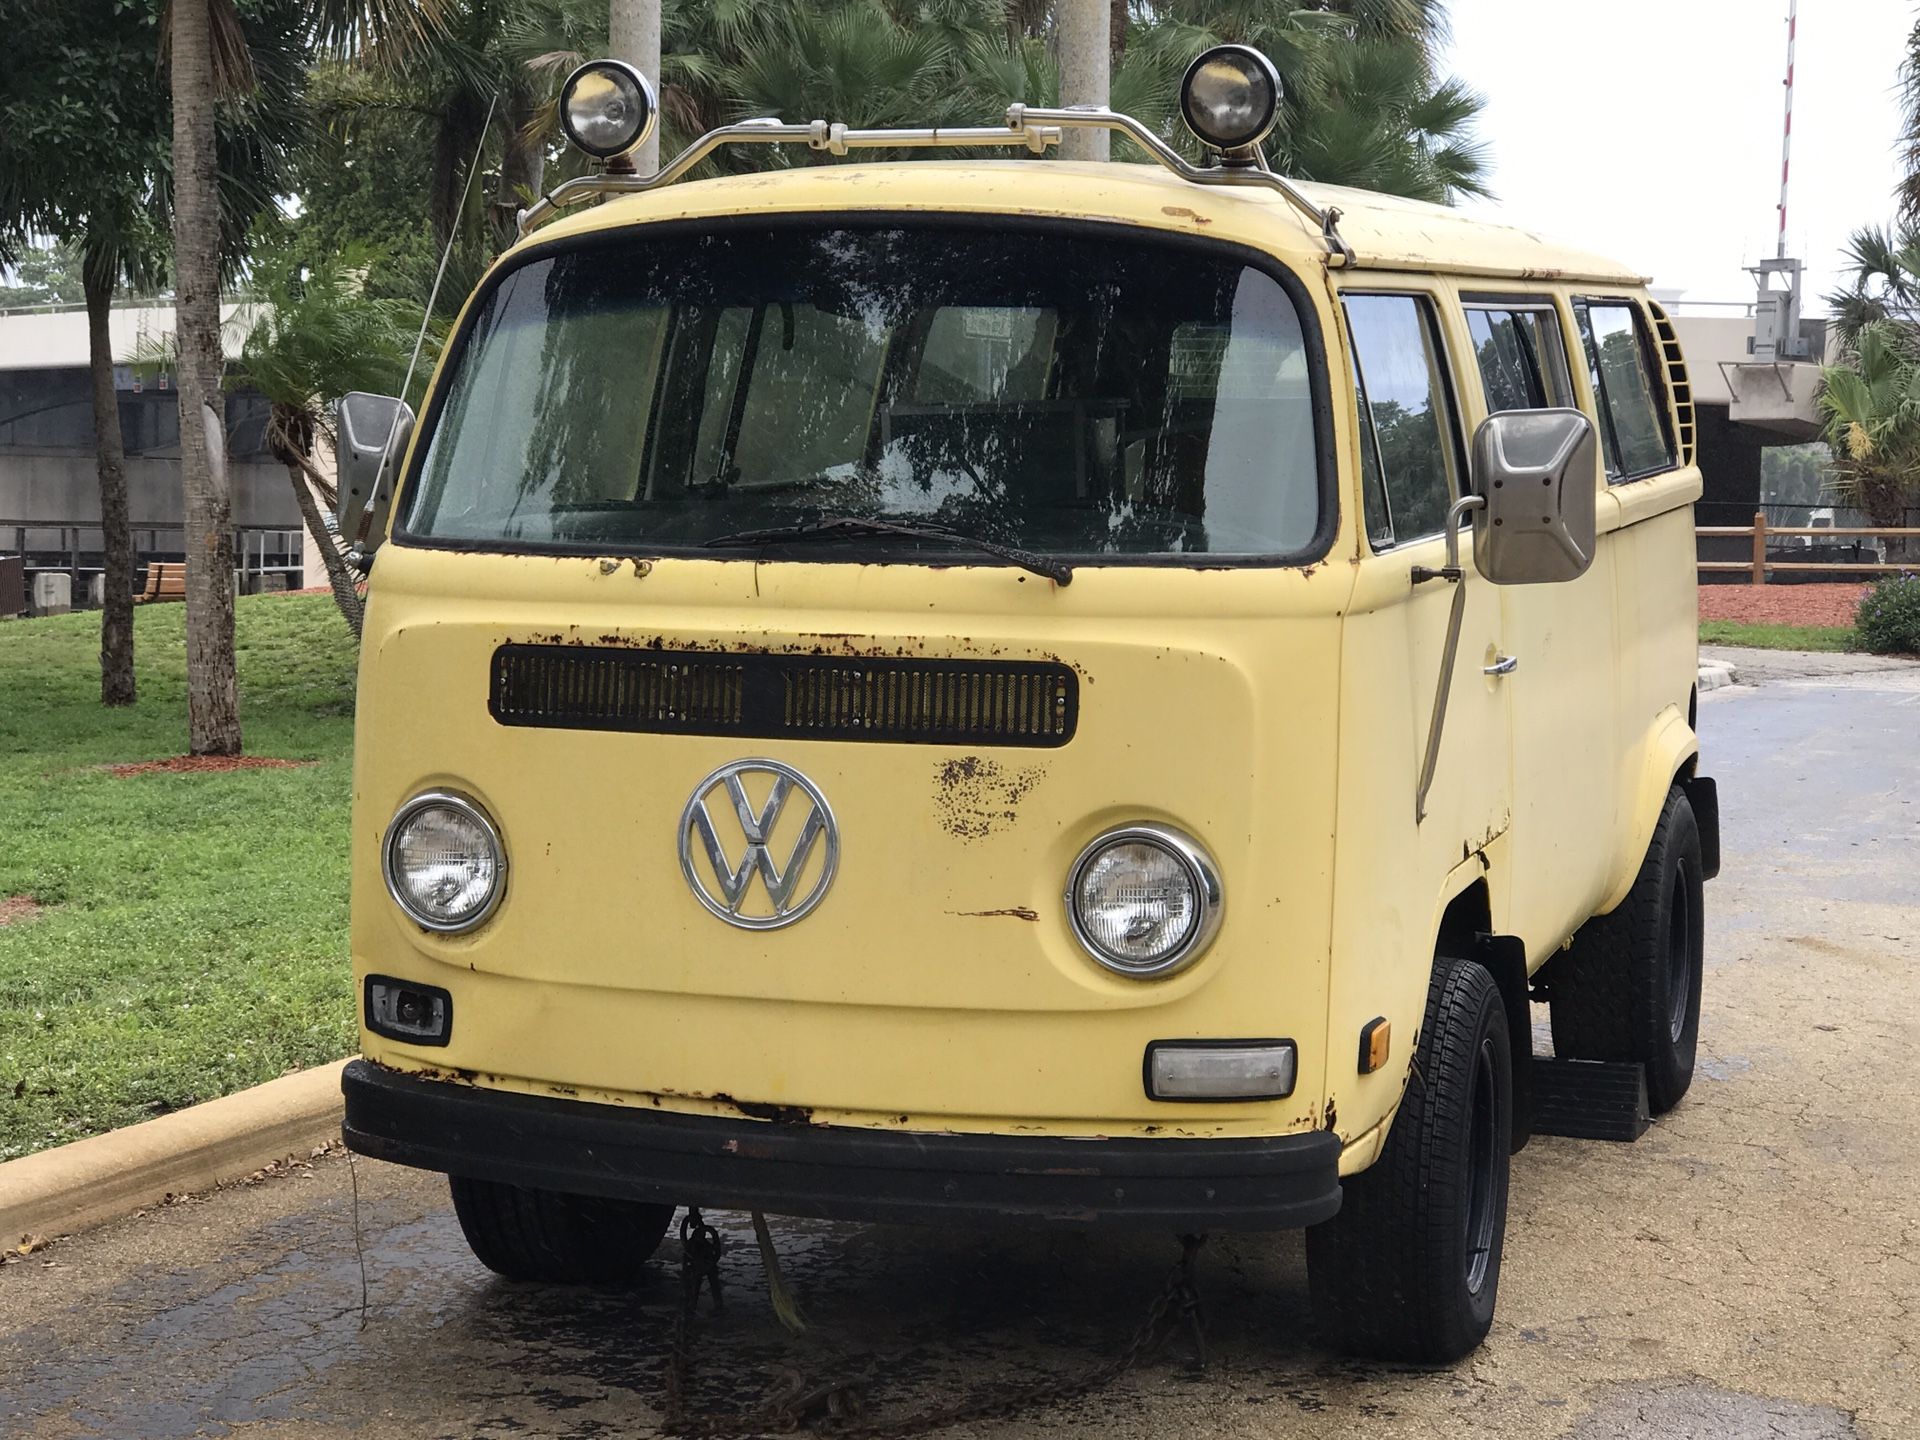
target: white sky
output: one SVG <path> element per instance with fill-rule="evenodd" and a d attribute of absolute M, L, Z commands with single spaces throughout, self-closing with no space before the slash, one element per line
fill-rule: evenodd
<path fill-rule="evenodd" d="M 1502 216 L 1631 264 L 1692 300 L 1746 300 L 1753 286 L 1740 267 L 1775 252 L 1788 0 L 1614 0 L 1597 6 L 1565 0 L 1452 0 L 1452 44 L 1441 64 L 1487 98 L 1479 132 L 1490 148 L 1492 186 Z M 1788 252 L 1807 262 L 1807 312 L 1823 312 L 1818 298 L 1837 283 L 1844 240 L 1854 228 L 1891 219 L 1898 117 L 1896 72 L 1919 6 L 1909 0 L 1799 0 Z"/>

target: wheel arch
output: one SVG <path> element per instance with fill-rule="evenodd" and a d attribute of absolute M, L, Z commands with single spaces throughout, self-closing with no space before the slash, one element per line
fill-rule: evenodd
<path fill-rule="evenodd" d="M 1493 933 L 1491 895 L 1485 874 L 1460 889 L 1444 906 L 1436 931 L 1435 965 L 1444 957 L 1470 958 L 1487 970 L 1501 993 L 1507 1022 L 1512 1076 L 1512 1118 L 1511 1151 L 1518 1152 L 1531 1139 L 1533 1108 L 1532 1063 L 1532 1028 L 1526 946 L 1519 937 Z"/>
<path fill-rule="evenodd" d="M 1627 898 L 1673 785 L 1713 784 L 1696 778 L 1699 750 L 1698 736 L 1688 714 L 1677 705 L 1668 705 L 1659 712 L 1632 753 L 1640 756 L 1637 768 L 1629 759 L 1631 786 L 1628 802 L 1619 827 L 1620 844 L 1615 851 L 1604 900 L 1595 913 L 1608 914 Z M 1716 823 L 1713 840 L 1714 862 L 1717 869 L 1718 836 Z"/>

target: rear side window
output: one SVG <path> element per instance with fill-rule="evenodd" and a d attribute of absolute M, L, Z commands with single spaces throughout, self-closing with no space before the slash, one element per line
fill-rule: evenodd
<path fill-rule="evenodd" d="M 1510 410 L 1568 407 L 1574 404 L 1567 372 L 1566 350 L 1557 314 L 1550 305 L 1467 300 L 1466 315 L 1489 414 Z"/>
<path fill-rule="evenodd" d="M 1644 327 L 1637 307 L 1625 300 L 1577 300 L 1574 306 L 1598 407 L 1603 448 L 1610 482 L 1628 481 L 1674 467 L 1675 457 Z"/>
<path fill-rule="evenodd" d="M 1349 295 L 1345 300 L 1359 409 L 1364 513 L 1369 539 L 1377 549 L 1440 533 L 1456 487 L 1456 477 L 1462 467 L 1445 357 L 1430 305 L 1423 297 L 1404 295 Z"/>

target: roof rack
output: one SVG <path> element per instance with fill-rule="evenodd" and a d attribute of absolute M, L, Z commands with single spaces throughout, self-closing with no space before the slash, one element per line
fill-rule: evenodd
<path fill-rule="evenodd" d="M 1276 192 L 1316 227 L 1329 249 L 1329 263 L 1344 267 L 1355 266 L 1358 257 L 1338 232 L 1339 209 L 1315 205 L 1292 181 L 1270 170 L 1256 145 L 1246 162 L 1205 167 L 1194 165 L 1139 120 L 1103 107 L 1039 108 L 1016 103 L 1007 108 L 1005 127 L 981 127 L 852 129 L 842 123 L 817 120 L 802 125 L 768 118 L 743 121 L 706 132 L 650 177 L 610 170 L 567 181 L 518 214 L 521 237 L 558 210 L 597 197 L 648 192 L 678 181 L 713 152 L 730 145 L 804 144 L 811 150 L 842 156 L 855 149 L 956 148 L 1021 148 L 1038 157 L 1059 144 L 1066 129 L 1101 129 L 1124 135 L 1172 173 L 1198 185 L 1265 188 Z"/>

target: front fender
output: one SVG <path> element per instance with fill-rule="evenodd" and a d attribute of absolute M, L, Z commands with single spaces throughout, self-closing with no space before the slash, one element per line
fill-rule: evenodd
<path fill-rule="evenodd" d="M 1672 785 L 1699 752 L 1698 738 L 1683 709 L 1674 704 L 1662 708 L 1632 753 L 1641 757 L 1621 831 L 1624 845 L 1613 858 L 1606 900 L 1596 913 L 1608 913 L 1624 901 L 1637 876 Z"/>

